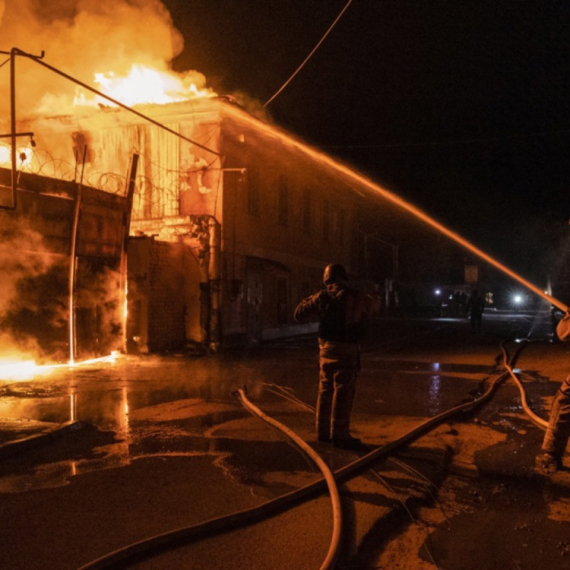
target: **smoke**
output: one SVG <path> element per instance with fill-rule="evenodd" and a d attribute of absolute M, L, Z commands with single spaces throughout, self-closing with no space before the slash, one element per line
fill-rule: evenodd
<path fill-rule="evenodd" d="M 0 315 L 4 314 L 6 310 L 13 302 L 16 296 L 17 283 L 25 276 L 37 276 L 45 273 L 53 263 L 53 257 L 47 254 L 43 244 L 43 239 L 41 235 L 33 230 L 21 219 L 17 221 L 5 214 L 1 219 L 0 240 L 0 265 L 3 275 L 0 281 Z"/>
<path fill-rule="evenodd" d="M 140 65 L 163 71 L 170 71 L 170 61 L 183 50 L 183 37 L 173 24 L 169 10 L 158 0 L 20 0 L 0 0 L 0 50 L 9 51 L 13 46 L 37 56 L 45 50 L 45 62 L 97 88 L 93 81 L 96 73 L 113 73 L 119 76 L 126 75 L 133 65 Z M 77 94 L 75 85 L 26 58 L 17 58 L 17 103 L 20 116 L 38 113 L 62 114 L 62 108 L 67 112 Z M 9 65 L 0 68 L 0 111 L 7 111 Z M 204 82 L 203 75 L 196 73 L 197 80 Z"/>
<path fill-rule="evenodd" d="M 0 267 L 2 267 L 2 278 L 0 282 L 0 358 L 17 354 L 36 357 L 42 355 L 44 351 L 40 348 L 37 338 L 26 332 L 26 326 L 33 318 L 42 303 L 38 295 L 26 286 L 30 281 L 47 275 L 59 261 L 58 257 L 48 254 L 43 242 L 43 237 L 37 232 L 33 230 L 25 219 L 15 219 L 5 214 L 1 216 L 0 237 Z M 15 313 L 19 315 L 18 326 L 14 327 L 13 317 Z"/>
<path fill-rule="evenodd" d="M 18 361 L 37 360 L 43 356 L 43 352 L 38 344 L 37 340 L 31 337 L 27 337 L 20 339 L 16 339 L 13 335 L 0 332 L 0 366 L 3 360 Z"/>
<path fill-rule="evenodd" d="M 232 93 L 232 97 L 234 97 L 237 103 L 250 114 L 260 120 L 269 123 L 274 123 L 273 117 L 267 108 L 263 106 L 263 103 L 257 99 L 252 97 L 244 91 L 239 90 Z"/>

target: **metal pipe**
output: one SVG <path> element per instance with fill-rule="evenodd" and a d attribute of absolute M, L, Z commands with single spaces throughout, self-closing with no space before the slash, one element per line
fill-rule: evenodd
<path fill-rule="evenodd" d="M 135 190 L 136 176 L 138 167 L 139 157 L 139 153 L 133 153 L 129 170 L 127 185 L 126 201 L 125 202 L 123 216 L 123 239 L 121 245 L 120 274 L 120 287 L 123 303 L 123 347 L 125 354 L 127 351 L 127 304 L 128 268 L 127 251 L 133 200 Z"/>
<path fill-rule="evenodd" d="M 74 221 L 72 230 L 71 243 L 69 281 L 69 338 L 70 364 L 74 364 L 76 351 L 75 326 L 75 311 L 74 313 L 75 291 L 76 263 L 76 254 L 78 233 L 79 221 L 82 197 L 82 189 L 83 175 L 87 149 L 85 145 L 83 157 L 83 166 L 80 181 L 77 187 L 77 194 L 76 199 Z"/>
<path fill-rule="evenodd" d="M 15 74 L 16 48 L 13 48 L 10 53 L 10 104 L 11 126 L 11 177 L 12 199 L 12 206 L 5 209 L 15 210 L 17 206 L 17 189 L 16 166 L 16 110 L 15 79 Z"/>
<path fill-rule="evenodd" d="M 214 351 L 218 350 L 220 346 L 220 337 L 221 287 L 220 272 L 221 250 L 221 228 L 215 218 L 211 217 L 208 222 L 209 248 L 209 268 L 208 272 L 209 276 L 210 306 L 209 339 L 209 348 Z"/>
<path fill-rule="evenodd" d="M 0 138 L 11 138 L 12 136 L 19 137 L 26 136 L 33 137 L 35 133 L 31 132 L 22 132 L 20 133 L 14 133 L 14 135 L 11 134 L 13 133 L 5 134 L 0 134 Z"/>

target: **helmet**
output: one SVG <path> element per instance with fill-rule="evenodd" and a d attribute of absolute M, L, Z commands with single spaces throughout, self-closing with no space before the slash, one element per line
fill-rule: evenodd
<path fill-rule="evenodd" d="M 345 282 L 348 281 L 348 275 L 345 269 L 342 265 L 338 264 L 330 264 L 325 267 L 323 277 L 323 281 L 325 285 L 333 283 Z"/>

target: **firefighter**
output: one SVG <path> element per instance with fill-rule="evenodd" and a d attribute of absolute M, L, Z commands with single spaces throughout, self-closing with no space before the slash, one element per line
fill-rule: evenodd
<path fill-rule="evenodd" d="M 363 339 L 371 316 L 374 310 L 374 302 L 372 298 L 348 286 L 348 276 L 344 266 L 337 264 L 330 264 L 324 269 L 323 281 L 326 288 L 302 300 L 296 308 L 294 314 L 295 321 L 305 322 L 317 316 L 319 320 L 319 363 L 320 367 L 319 386 L 316 414 L 316 429 L 319 442 L 332 442 L 335 447 L 347 449 L 361 449 L 361 440 L 352 436 L 350 432 L 350 420 L 357 376 L 360 368 L 360 344 Z"/>
<path fill-rule="evenodd" d="M 545 474 L 553 473 L 562 468 L 562 461 L 570 436 L 570 375 L 564 381 L 557 392 L 552 405 L 549 422 L 543 442 L 541 451 L 536 460 L 536 466 L 539 471 Z M 570 340 L 570 310 L 559 322 L 556 328 L 556 333 L 562 342 Z"/>

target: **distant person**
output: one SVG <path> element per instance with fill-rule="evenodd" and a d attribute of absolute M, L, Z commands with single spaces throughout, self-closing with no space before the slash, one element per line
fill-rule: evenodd
<path fill-rule="evenodd" d="M 468 298 L 465 292 L 461 291 L 458 296 L 459 314 L 463 315 L 466 310 L 467 302 L 468 302 Z"/>
<path fill-rule="evenodd" d="M 467 302 L 466 311 L 470 319 L 472 332 L 476 332 L 480 331 L 482 324 L 482 317 L 485 306 L 485 301 L 476 288 L 472 293 Z"/>
<path fill-rule="evenodd" d="M 541 452 L 536 459 L 536 466 L 539 471 L 545 474 L 553 473 L 562 468 L 562 461 L 570 436 L 570 375 L 563 382 L 556 394 L 551 408 L 548 426 L 542 445 Z M 556 328 L 556 334 L 561 341 L 568 341 L 570 337 L 570 310 L 560 321 Z"/>
<path fill-rule="evenodd" d="M 316 429 L 319 442 L 332 442 L 335 447 L 358 450 L 361 446 L 361 440 L 352 436 L 350 432 L 350 421 L 357 376 L 360 369 L 360 344 L 363 339 L 371 316 L 375 309 L 372 298 L 348 286 L 348 274 L 344 267 L 338 264 L 330 264 L 324 269 L 323 281 L 326 288 L 302 300 L 296 308 L 294 314 L 295 321 L 302 322 L 315 318 L 319 318 L 319 352 L 320 378 L 316 414 Z"/>

